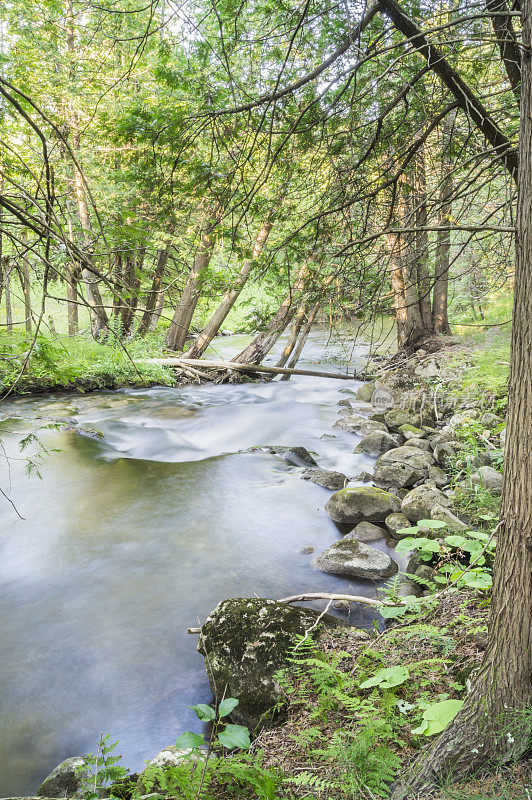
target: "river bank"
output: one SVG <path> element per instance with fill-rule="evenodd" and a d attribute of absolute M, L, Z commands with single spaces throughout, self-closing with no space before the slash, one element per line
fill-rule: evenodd
<path fill-rule="evenodd" d="M 485 608 L 483 612 L 477 601 L 472 601 L 473 595 L 467 592 L 461 591 L 457 597 L 451 598 L 452 602 L 446 599 L 442 610 L 438 601 L 438 608 L 431 607 L 409 624 L 408 628 L 412 636 L 406 636 L 406 649 L 395 640 L 391 649 L 387 643 L 392 641 L 387 637 L 391 634 L 379 635 L 376 640 L 369 643 L 363 639 L 350 638 L 346 639 L 344 634 L 335 634 L 331 639 L 331 634 L 326 634 L 329 638 L 322 641 L 323 652 L 334 660 L 336 659 L 336 654 L 345 651 L 350 652 L 349 658 L 344 664 L 339 666 L 337 661 L 335 668 L 335 672 L 345 672 L 344 667 L 347 667 L 346 675 L 351 675 L 356 664 L 362 659 L 365 665 L 365 675 L 371 676 L 369 666 L 391 665 L 403 663 L 412 665 L 421 662 L 421 667 L 412 666 L 410 672 L 413 677 L 418 669 L 419 674 L 416 678 L 417 683 L 425 684 L 425 698 L 427 702 L 440 695 L 450 695 L 450 699 L 460 696 L 460 692 L 452 683 L 461 683 L 457 678 L 457 665 L 461 664 L 460 658 L 464 657 L 475 662 L 482 651 L 478 644 L 472 644 L 469 640 L 469 633 L 474 634 L 474 628 L 483 629 L 485 625 Z M 338 386 L 335 390 L 337 394 L 336 407 L 328 417 L 328 424 L 330 433 L 325 432 L 319 435 L 339 437 L 346 444 L 341 459 L 338 451 L 328 450 L 328 455 L 325 459 L 323 451 L 318 459 L 320 466 L 324 466 L 336 472 L 349 471 L 347 467 L 348 461 L 348 450 L 352 450 L 354 445 L 358 448 L 369 436 L 371 440 L 358 450 L 357 459 L 361 459 L 358 464 L 365 464 L 368 469 L 372 468 L 376 453 L 364 452 L 363 448 L 376 443 L 375 432 L 381 431 L 381 442 L 386 441 L 384 435 L 392 437 L 401 435 L 404 439 L 405 429 L 402 433 L 397 429 L 403 426 L 394 425 L 396 429 L 390 428 L 384 421 L 380 423 L 378 417 L 386 419 L 387 410 L 383 408 L 376 408 L 376 404 L 383 402 L 383 393 L 393 394 L 398 391 L 400 395 L 393 396 L 393 403 L 399 403 L 399 410 L 410 414 L 409 421 L 402 420 L 403 425 L 409 425 L 413 422 L 420 424 L 427 421 L 415 419 L 416 405 L 411 395 L 412 387 L 409 383 L 410 379 L 419 385 L 424 382 L 421 394 L 426 391 L 433 391 L 434 387 L 431 381 L 431 377 L 422 378 L 414 372 L 420 364 L 413 365 L 412 376 L 403 364 L 399 374 L 389 373 L 385 384 L 381 383 L 377 386 L 361 386 L 357 397 L 357 387 L 339 387 L 342 391 L 338 392 Z M 302 717 L 301 715 L 301 704 L 292 693 L 288 710 L 288 725 L 277 727 L 272 731 L 262 733 L 257 741 L 256 747 L 263 748 L 264 765 L 273 769 L 281 768 L 288 776 L 306 771 L 312 775 L 314 767 L 310 766 L 303 752 L 306 746 L 302 748 L 301 732 L 307 730 L 309 725 L 308 713 L 312 712 L 307 703 Z M 453 407 L 449 408 L 443 403 L 440 390 L 436 400 L 436 407 L 439 420 L 430 420 L 440 428 L 448 427 L 441 424 L 445 422 L 443 409 L 446 408 L 447 422 L 454 415 L 468 409 L 474 413 L 470 419 L 478 418 L 479 422 L 486 412 L 483 405 L 484 401 L 481 396 L 475 400 L 455 400 Z M 332 736 L 340 723 L 345 726 L 345 712 L 337 707 L 334 711 L 336 715 L 334 721 L 328 716 L 324 728 L 318 728 L 323 736 Z M 410 444 L 409 448 L 417 447 L 420 454 L 429 452 L 425 447 L 431 436 L 438 436 L 437 432 L 424 431 L 420 428 L 418 432 L 425 435 L 409 436 Z M 394 744 L 395 738 L 405 737 L 405 731 L 401 730 L 400 734 L 396 729 L 392 740 L 391 752 L 398 751 L 403 759 L 412 755 L 419 737 L 410 737 L 410 741 L 415 742 L 407 747 L 400 747 Z M 403 687 L 395 691 L 398 692 L 397 701 L 412 705 L 415 698 L 411 694 L 416 691 L 410 685 L 398 684 Z M 360 416 L 378 425 L 384 425 L 387 430 L 377 427 L 369 431 L 363 438 L 361 435 L 360 422 L 353 419 Z M 469 499 L 464 506 L 460 506 L 456 511 L 464 516 L 469 523 L 473 523 L 473 517 L 475 510 Z M 445 658 L 453 647 L 457 652 L 457 657 L 453 656 L 453 669 L 448 663 L 441 668 L 432 663 L 428 666 L 422 662 L 441 662 L 443 654 L 443 661 L 450 660 Z M 367 691 L 361 693 L 359 689 L 352 686 L 351 702 L 358 702 L 360 696 L 367 698 Z M 411 487 L 388 486 L 386 492 L 391 489 L 395 492 L 394 496 L 402 502 L 404 498 L 400 498 L 401 490 L 403 493 Z M 311 759 L 315 761 L 315 770 L 323 772 L 324 763 L 310 751 Z M 500 432 L 491 420 L 490 436 L 494 445 Z M 361 619 L 353 616 L 354 607 L 350 607 L 350 621 L 355 623 L 355 627 L 361 627 Z M 372 700 L 378 712 L 384 698 L 379 699 L 372 694 Z M 460 628 L 457 625 L 456 635 L 451 630 L 454 626 L 451 620 L 456 618 L 461 618 Z M 323 535 L 319 536 L 319 545 L 315 549 L 314 557 L 323 549 Z M 381 536 L 382 545 L 376 538 L 377 547 L 384 547 L 385 541 L 384 534 L 390 534 L 391 530 L 387 529 Z M 386 452 L 391 452 L 395 449 L 405 448 L 405 441 L 392 443 L 397 446 L 391 448 Z M 349 707 L 349 692 L 346 691 L 342 703 L 346 708 Z M 335 612 L 337 616 L 345 616 L 348 612 L 341 607 Z M 293 759 L 294 747 L 298 750 L 299 758 L 292 762 L 290 767 L 290 759 Z M 317 698 L 318 707 L 323 704 L 323 697 L 318 691 Z M 430 404 L 425 401 L 420 404 L 434 408 L 434 397 Z M 324 438 L 320 442 L 322 447 L 333 440 Z M 338 587 L 338 580 L 331 577 L 329 586 L 332 588 L 334 582 Z M 393 558 L 393 544 L 391 550 L 387 544 L 385 550 Z M 402 389 L 398 390 L 396 384 L 400 379 L 403 383 Z M 332 788 L 322 790 L 328 792 L 327 796 L 332 797 L 337 795 L 331 794 Z M 455 479 L 456 474 L 449 473 L 449 482 Z M 396 596 L 396 588 L 391 587 L 391 596 Z M 314 491 L 321 493 L 326 490 L 315 487 Z M 280 597 L 292 592 L 286 592 L 272 596 Z M 290 523 L 293 527 L 293 496 L 292 499 L 292 518 Z M 299 669 L 305 670 L 308 665 L 302 664 Z M 391 724 L 389 719 L 383 719 L 387 726 Z M 299 484 L 303 487 L 304 483 L 298 475 Z M 291 738 L 299 732 L 299 740 Z M 325 385 L 319 389 L 321 395 L 325 389 Z M 298 436 L 297 440 L 306 442 L 303 437 Z M 384 744 L 388 747 L 390 742 L 385 738 Z M 313 571 L 314 581 L 319 572 Z M 430 481 L 435 479 L 428 477 L 428 466 L 426 478 Z M 378 528 L 379 519 L 375 519 L 371 524 L 377 523 Z M 338 541 L 338 533 L 331 542 Z M 391 701 L 389 692 L 385 702 Z M 293 427 L 291 433 L 296 434 L 297 430 Z M 357 486 L 364 486 L 363 482 L 359 481 Z M 412 443 L 412 439 L 418 439 L 418 443 Z M 314 526 L 317 518 L 312 516 Z M 441 374 L 441 365 L 438 365 L 439 374 Z M 461 409 L 457 407 L 460 403 L 464 404 Z M 408 723 L 406 727 L 413 728 L 412 724 Z M 312 444 L 308 443 L 309 449 L 313 449 Z M 270 549 L 269 559 L 271 564 L 271 547 Z M 271 597 L 273 593 L 267 592 L 267 596 Z M 295 437 L 290 442 L 295 445 Z M 431 446 L 431 453 L 434 454 L 434 448 Z M 461 442 L 459 435 L 455 440 Z M 367 654 L 373 650 L 373 656 Z M 453 646 L 452 642 L 453 639 L 457 639 Z M 498 427 L 502 427 L 502 419 Z M 326 492 L 326 496 L 330 496 L 330 492 Z M 238 592 L 242 596 L 246 592 Z M 396 728 L 396 720 L 392 728 Z M 330 752 L 328 756 L 329 762 L 331 757 Z M 305 541 L 310 541 L 307 535 Z M 382 750 L 383 758 L 386 753 Z M 374 404 L 370 403 L 374 397 Z M 108 432 L 106 432 L 107 439 L 109 439 Z M 271 590 L 271 580 L 266 582 L 270 584 Z M 391 632 L 393 642 L 393 628 Z M 483 633 L 479 629 L 476 633 Z M 290 788 L 297 792 L 295 787 Z M 290 587 L 293 591 L 294 584 Z M 465 630 L 468 635 L 463 635 Z M 416 703 L 421 698 L 417 697 Z M 326 391 L 332 391 L 331 387 Z M 432 425 L 426 426 L 432 429 Z M 435 465 L 429 463 L 429 467 Z M 408 431 L 409 435 L 414 432 Z M 309 422 L 308 418 L 304 424 Z M 412 480 L 411 476 L 407 482 Z M 381 525 L 385 522 L 383 518 Z M 353 525 L 351 530 L 357 526 Z M 316 441 L 314 437 L 314 447 Z M 427 591 L 428 587 L 423 588 Z M 488 429 L 484 427 L 483 431 Z M 434 488 L 439 491 L 438 487 Z M 334 765 L 334 761 L 330 762 Z"/>

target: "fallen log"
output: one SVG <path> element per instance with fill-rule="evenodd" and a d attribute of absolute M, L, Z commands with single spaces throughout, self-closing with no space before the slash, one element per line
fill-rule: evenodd
<path fill-rule="evenodd" d="M 361 380 L 367 380 L 368 376 L 353 372 L 352 374 L 333 373 L 314 370 L 266 366 L 262 365 L 250 364 L 235 362 L 222 362 L 208 361 L 200 359 L 183 359 L 172 357 L 166 358 L 157 358 L 135 359 L 140 363 L 156 364 L 161 366 L 192 367 L 202 367 L 208 369 L 229 370 L 245 372 L 270 374 L 275 375 L 298 375 L 346 380 L 352 379 Z"/>

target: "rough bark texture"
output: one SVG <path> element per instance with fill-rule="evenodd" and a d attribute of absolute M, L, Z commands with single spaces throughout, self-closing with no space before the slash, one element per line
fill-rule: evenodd
<path fill-rule="evenodd" d="M 515 289 L 509 390 L 508 421 L 500 529 L 494 571 L 494 580 L 487 649 L 479 674 L 462 710 L 429 750 L 414 763 L 410 775 L 394 793 L 394 800 L 403 800 L 428 796 L 435 784 L 444 777 L 462 778 L 491 762 L 500 763 L 522 755 L 530 746 L 532 727 L 530 708 L 532 700 L 532 455 L 530 444 L 532 440 L 532 67 L 530 54 L 532 41 L 532 0 L 523 3 L 525 57 L 523 63 L 519 163 Z"/>
<path fill-rule="evenodd" d="M 493 28 L 497 38 L 502 61 L 511 87 L 519 103 L 520 101 L 521 65 L 521 57 L 520 48 L 506 0 L 486 0 L 486 7 L 491 16 Z"/>
<path fill-rule="evenodd" d="M 452 202 L 453 184 L 452 167 L 449 150 L 455 114 L 451 114 L 443 122 L 444 154 L 442 161 L 442 170 L 440 194 L 440 205 L 439 224 L 444 229 L 438 232 L 433 294 L 432 312 L 434 331 L 439 334 L 447 334 L 451 333 L 448 318 L 448 292 L 451 240 L 451 233 L 449 227 L 452 221 Z"/>
<path fill-rule="evenodd" d="M 298 362 L 305 344 L 307 340 L 319 310 L 322 301 L 320 300 L 315 303 L 308 317 L 307 322 L 300 336 L 289 363 L 288 364 L 288 369 L 293 369 Z M 285 381 L 290 379 L 290 375 L 287 374 L 281 377 L 281 381 Z"/>
<path fill-rule="evenodd" d="M 258 232 L 252 251 L 251 258 L 245 259 L 235 285 L 227 291 L 220 304 L 207 324 L 200 333 L 185 355 L 190 358 L 197 358 L 201 356 L 220 329 L 245 285 L 256 261 L 261 254 L 274 224 L 273 218 L 270 214 L 265 219 Z"/>
<path fill-rule="evenodd" d="M 167 335 L 167 348 L 171 350 L 182 350 L 188 335 L 190 326 L 199 298 L 201 279 L 210 262 L 216 241 L 216 228 L 221 218 L 221 208 L 210 219 L 204 218 L 199 235 L 199 239 L 195 254 L 194 261 L 179 301 L 174 313 Z"/>

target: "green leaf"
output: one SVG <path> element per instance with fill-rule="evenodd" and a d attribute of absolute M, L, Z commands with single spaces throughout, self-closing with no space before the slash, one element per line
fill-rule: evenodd
<path fill-rule="evenodd" d="M 251 744 L 249 732 L 247 728 L 243 726 L 231 724 L 228 724 L 222 732 L 218 736 L 218 741 L 227 749 L 239 748 L 244 750 L 249 748 Z"/>
<path fill-rule="evenodd" d="M 428 706 L 423 714 L 423 720 L 420 726 L 414 729 L 411 733 L 429 736 L 437 734 L 444 730 L 457 714 L 464 704 L 464 700 L 451 699 L 435 703 Z"/>
<path fill-rule="evenodd" d="M 409 678 L 410 674 L 408 669 L 403 666 L 393 666 L 395 667 L 384 668 L 377 671 L 373 677 L 363 682 L 360 686 L 361 689 L 370 688 L 374 686 L 378 686 L 381 688 L 386 689 L 401 685 Z"/>
<path fill-rule="evenodd" d="M 418 526 L 413 526 L 415 527 L 411 527 L 400 529 L 396 532 L 403 534 L 409 533 L 413 534 L 418 532 Z"/>
<path fill-rule="evenodd" d="M 458 535 L 449 535 L 444 538 L 445 543 L 452 547 L 462 548 L 468 541 L 464 536 Z"/>
<path fill-rule="evenodd" d="M 216 716 L 216 712 L 211 706 L 204 704 L 198 704 L 198 705 L 190 707 L 194 712 L 200 721 L 206 722 L 214 720 Z"/>
<path fill-rule="evenodd" d="M 223 700 L 220 704 L 218 708 L 218 717 L 222 718 L 230 714 L 239 703 L 238 699 L 234 698 L 228 698 Z"/>
<path fill-rule="evenodd" d="M 420 526 L 427 527 L 433 529 L 440 529 L 446 527 L 446 523 L 440 520 L 422 519 L 417 523 L 420 528 Z"/>
<path fill-rule="evenodd" d="M 176 739 L 176 746 L 181 749 L 197 748 L 205 744 L 204 736 L 188 731 Z"/>

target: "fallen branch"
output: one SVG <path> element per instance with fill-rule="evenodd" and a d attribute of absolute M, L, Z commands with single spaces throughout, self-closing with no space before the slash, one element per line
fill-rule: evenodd
<path fill-rule="evenodd" d="M 197 359 L 182 359 L 174 357 L 162 358 L 139 359 L 139 362 L 150 364 L 156 364 L 160 366 L 173 366 L 182 368 L 193 367 L 200 367 L 211 369 L 261 373 L 277 375 L 298 375 L 346 380 L 346 379 L 367 380 L 368 376 L 356 373 L 348 374 L 325 372 L 313 370 L 290 368 L 275 367 L 260 365 L 235 362 L 222 362 L 208 361 Z"/>
<path fill-rule="evenodd" d="M 359 603 L 376 607 L 405 605 L 405 603 L 400 603 L 388 601 L 383 601 L 365 597 L 345 594 L 317 593 L 308 593 L 284 598 L 278 601 L 284 603 L 304 602 L 316 600 L 345 601 Z"/>

